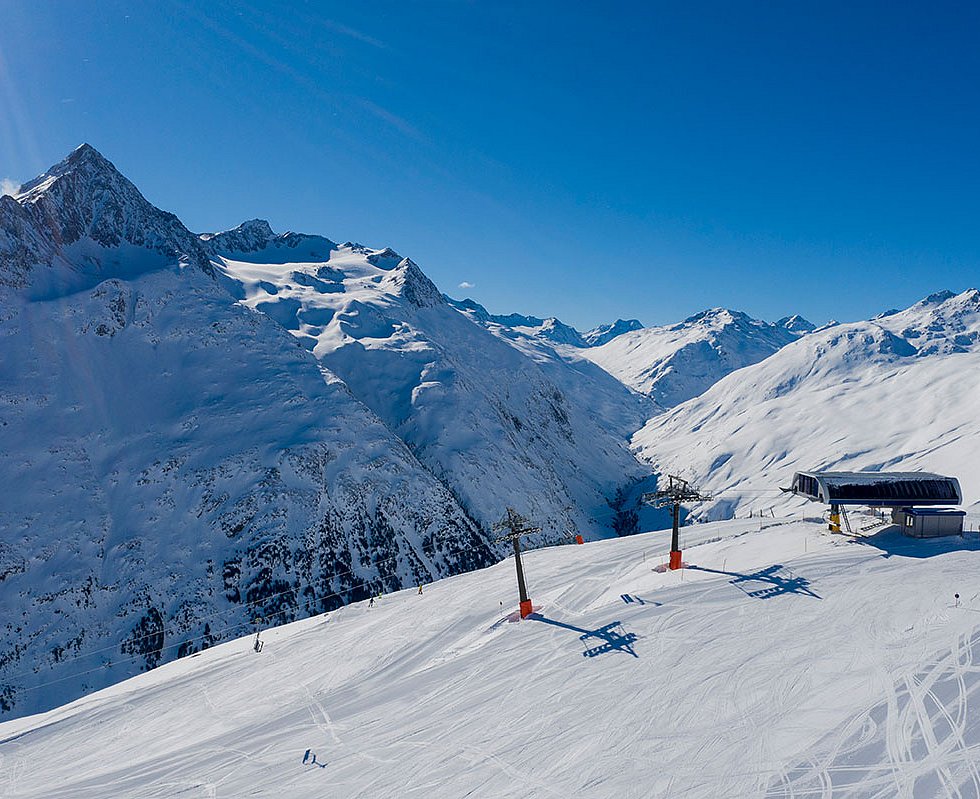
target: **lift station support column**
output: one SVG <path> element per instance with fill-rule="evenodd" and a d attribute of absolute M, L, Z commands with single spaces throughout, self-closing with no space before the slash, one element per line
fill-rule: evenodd
<path fill-rule="evenodd" d="M 830 508 L 829 527 L 829 531 L 833 533 L 841 533 L 841 524 L 840 507 L 837 503 L 832 503 Z"/>

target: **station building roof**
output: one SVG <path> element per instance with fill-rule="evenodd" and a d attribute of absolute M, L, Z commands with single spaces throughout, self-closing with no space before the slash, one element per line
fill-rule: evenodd
<path fill-rule="evenodd" d="M 952 477 L 926 472 L 851 472 L 812 471 L 795 473 L 791 491 L 815 501 L 832 504 L 877 506 L 952 505 L 962 504 L 962 495 L 958 480 Z"/>

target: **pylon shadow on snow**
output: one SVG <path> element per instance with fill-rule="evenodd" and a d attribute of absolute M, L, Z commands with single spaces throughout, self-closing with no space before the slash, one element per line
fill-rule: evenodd
<path fill-rule="evenodd" d="M 548 618 L 539 613 L 532 613 L 528 619 L 580 633 L 579 639 L 588 645 L 595 643 L 596 645 L 586 649 L 583 653 L 583 657 L 594 657 L 614 651 L 620 651 L 639 658 L 632 645 L 638 638 L 638 634 L 624 631 L 621 622 L 616 621 L 593 630 L 588 630 Z"/>
<path fill-rule="evenodd" d="M 656 607 L 661 607 L 663 603 L 649 600 L 645 600 L 637 595 L 633 594 L 622 594 L 621 598 L 625 604 L 636 604 L 642 606 L 650 605 Z"/>
<path fill-rule="evenodd" d="M 730 584 L 743 591 L 747 596 L 758 599 L 769 599 L 780 595 L 793 594 L 808 596 L 818 599 L 822 598 L 809 588 L 810 582 L 805 578 L 796 575 L 781 564 L 775 564 L 764 569 L 749 574 L 719 570 L 694 565 L 687 567 L 692 570 L 723 575 L 731 576 Z"/>

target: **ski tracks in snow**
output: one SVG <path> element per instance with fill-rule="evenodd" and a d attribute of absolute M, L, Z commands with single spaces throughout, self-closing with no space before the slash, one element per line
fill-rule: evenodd
<path fill-rule="evenodd" d="M 770 785 L 766 796 L 775 799 L 785 797 L 846 797 L 874 799 L 908 798 L 926 795 L 962 799 L 980 796 L 980 713 L 969 709 L 980 697 L 980 629 L 969 635 L 959 635 L 950 650 L 918 671 L 887 682 L 885 700 L 853 717 L 842 729 L 814 748 L 814 757 L 788 771 L 781 779 Z"/>

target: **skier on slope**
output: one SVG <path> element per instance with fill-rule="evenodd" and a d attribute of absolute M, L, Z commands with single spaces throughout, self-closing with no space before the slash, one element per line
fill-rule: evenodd
<path fill-rule="evenodd" d="M 255 652 L 257 653 L 261 652 L 264 645 L 260 638 L 260 633 L 261 632 L 257 631 L 255 640 L 253 646 Z"/>
<path fill-rule="evenodd" d="M 423 593 L 423 587 L 421 583 L 419 583 L 418 586 L 418 595 L 422 595 Z"/>

